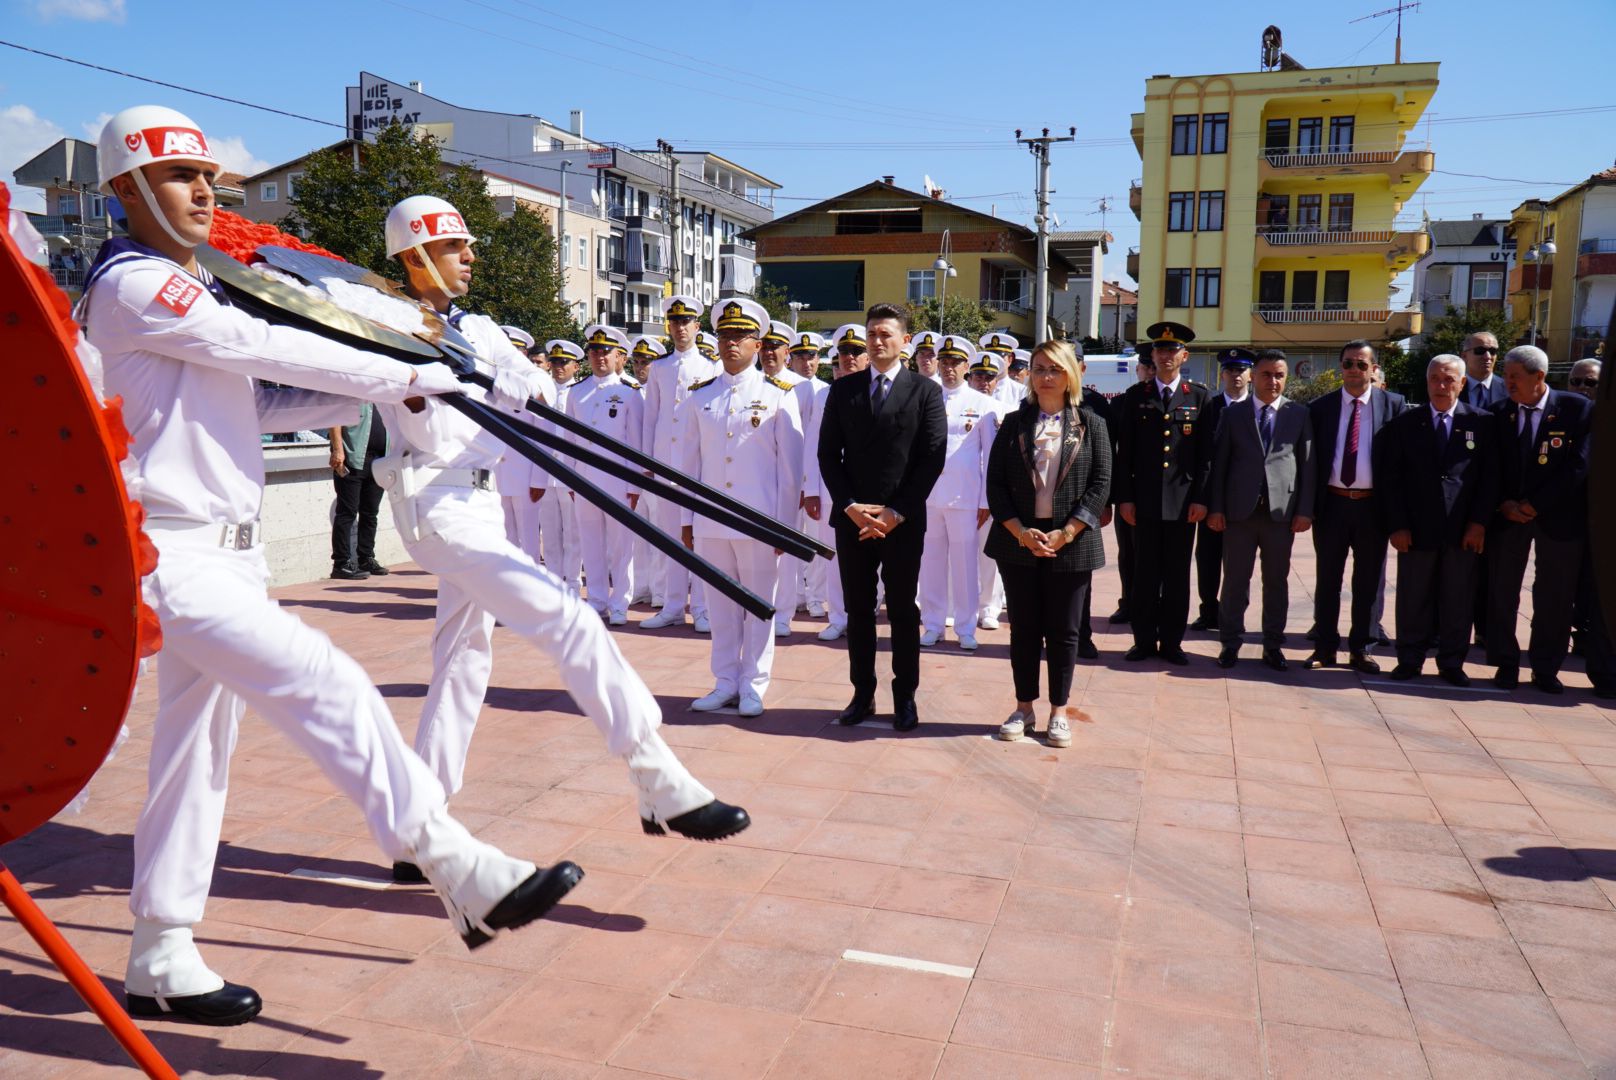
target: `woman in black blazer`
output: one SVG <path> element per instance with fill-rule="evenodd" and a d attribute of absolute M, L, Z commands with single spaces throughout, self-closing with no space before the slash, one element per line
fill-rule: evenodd
<path fill-rule="evenodd" d="M 986 481 L 988 503 L 993 522 L 983 551 L 998 562 L 1011 622 L 1010 652 L 1018 708 L 999 729 L 998 737 L 1012 742 L 1034 732 L 1040 658 L 1047 656 L 1051 710 L 1047 742 L 1056 748 L 1071 745 L 1068 703 L 1079 638 L 1081 615 L 1093 571 L 1105 564 L 1099 522 L 1110 490 L 1112 459 L 1110 438 L 1104 421 L 1082 402 L 1083 359 L 1071 343 L 1051 341 L 1039 345 L 1033 352 L 1027 400 L 1003 421 L 991 450 Z"/>

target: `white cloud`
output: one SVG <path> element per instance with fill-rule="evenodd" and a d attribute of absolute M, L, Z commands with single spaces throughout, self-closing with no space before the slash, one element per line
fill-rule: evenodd
<path fill-rule="evenodd" d="M 107 122 L 112 118 L 113 114 L 109 112 L 100 112 L 95 119 L 82 123 L 81 128 L 85 139 L 93 143 L 97 142 L 101 132 Z"/>
<path fill-rule="evenodd" d="M 239 136 L 210 137 L 208 141 L 210 147 L 226 171 L 239 173 L 245 176 L 250 176 L 269 168 L 270 163 L 256 157 L 246 148 L 243 138 Z"/>
<path fill-rule="evenodd" d="M 125 0 L 35 0 L 33 7 L 38 16 L 47 20 L 61 18 L 83 21 L 99 21 L 123 23 L 126 17 Z"/>
<path fill-rule="evenodd" d="M 38 212 L 43 210 L 43 193 L 34 188 L 18 188 L 12 175 L 14 170 L 65 136 L 65 132 L 51 120 L 40 116 L 26 105 L 17 104 L 0 108 L 0 176 L 5 179 L 12 192 L 14 209 Z"/>

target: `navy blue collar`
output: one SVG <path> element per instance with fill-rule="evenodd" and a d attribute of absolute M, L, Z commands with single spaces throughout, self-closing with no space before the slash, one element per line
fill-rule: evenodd
<path fill-rule="evenodd" d="M 115 263 L 132 258 L 150 258 L 166 263 L 201 282 L 220 304 L 228 306 L 230 302 L 228 295 L 220 284 L 206 269 L 199 266 L 195 274 L 186 271 L 166 255 L 149 246 L 140 243 L 126 236 L 114 236 L 103 242 L 86 276 L 83 292 L 87 294 L 100 277 Z"/>

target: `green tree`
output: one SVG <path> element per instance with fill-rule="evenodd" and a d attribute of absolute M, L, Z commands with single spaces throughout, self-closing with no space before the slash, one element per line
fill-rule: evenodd
<path fill-rule="evenodd" d="M 933 330 L 962 335 L 975 342 L 998 321 L 997 312 L 978 301 L 959 296 L 949 296 L 942 306 L 935 296 L 917 303 L 909 302 L 908 307 L 912 331 Z"/>
<path fill-rule="evenodd" d="M 467 303 L 470 308 L 496 318 L 501 324 L 513 325 L 530 332 L 539 343 L 552 338 L 580 338 L 581 331 L 567 306 L 557 302 L 560 283 L 554 235 L 549 221 L 541 214 L 519 203 L 509 217 L 498 219 L 483 241 L 477 245 L 478 261 Z"/>
<path fill-rule="evenodd" d="M 791 325 L 793 321 L 790 305 L 793 297 L 784 286 L 768 281 L 765 272 L 760 271 L 753 289 L 751 297 L 766 309 L 770 318 Z M 800 332 L 817 332 L 819 327 L 817 320 L 800 313 L 795 325 Z"/>
<path fill-rule="evenodd" d="M 1507 309 L 1459 308 L 1449 307 L 1445 313 L 1434 320 L 1425 328 L 1420 345 L 1409 353 L 1410 364 L 1419 382 L 1423 384 L 1425 368 L 1431 358 L 1441 354 L 1460 355 L 1465 337 L 1472 333 L 1484 332 L 1492 333 L 1505 350 L 1526 334 L 1527 322 L 1512 320 Z"/>

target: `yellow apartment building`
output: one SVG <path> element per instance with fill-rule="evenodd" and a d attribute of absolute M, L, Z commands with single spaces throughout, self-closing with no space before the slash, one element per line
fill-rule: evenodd
<path fill-rule="evenodd" d="M 1433 152 L 1413 138 L 1416 124 L 1438 87 L 1437 62 L 1160 77 L 1147 79 L 1144 111 L 1132 115 L 1132 137 L 1142 161 L 1141 176 L 1130 188 L 1130 208 L 1140 220 L 1138 326 L 1169 319 L 1186 324 L 1197 333 L 1195 351 L 1203 356 L 1229 345 L 1283 348 L 1293 359 L 1334 362 L 1342 343 L 1357 338 L 1394 341 L 1420 331 L 1422 315 L 1391 295 L 1391 281 L 1429 249 L 1429 237 L 1420 226 L 1399 224 L 1397 215 L 1434 167 Z"/>
<path fill-rule="evenodd" d="M 1554 198 L 1527 200 L 1513 211 L 1508 231 L 1516 246 L 1516 265 L 1510 276 L 1509 299 L 1513 318 L 1528 324 L 1523 340 L 1531 340 L 1535 301 L 1538 344 L 1545 348 L 1556 370 L 1585 357 L 1600 355 L 1616 299 L 1616 167 L 1600 171 Z"/>

